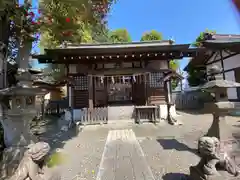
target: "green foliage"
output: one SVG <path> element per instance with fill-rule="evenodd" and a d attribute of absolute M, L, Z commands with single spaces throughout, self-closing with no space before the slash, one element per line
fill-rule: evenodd
<path fill-rule="evenodd" d="M 40 17 L 41 26 L 40 30 L 41 34 L 40 45 L 40 49 L 49 48 L 55 48 L 61 45 L 65 41 L 73 44 L 88 43 L 107 42 L 108 38 L 106 24 L 104 18 L 110 7 L 113 2 L 112 0 L 104 0 L 104 3 L 100 4 L 101 1 L 97 2 L 86 0 L 42 0 L 40 3 L 40 7 L 41 19 Z M 55 80 L 61 79 L 64 75 L 64 67 L 61 65 L 48 65 L 48 71 L 51 71 L 53 76 Z"/>
<path fill-rule="evenodd" d="M 127 30 L 128 29 L 116 29 L 116 30 L 109 32 L 109 38 L 112 43 L 118 43 L 131 42 L 132 40 L 130 35 Z"/>
<path fill-rule="evenodd" d="M 171 60 L 169 63 L 170 68 L 175 71 L 177 71 L 178 70 L 180 65 L 178 60 Z M 177 87 L 179 81 L 176 79 L 172 79 L 171 81 L 171 85 L 173 90 Z"/>
<path fill-rule="evenodd" d="M 41 39 L 41 46 L 51 47 L 55 44 L 59 45 L 63 42 L 66 41 L 77 44 L 78 43 L 86 42 L 90 43 L 95 41 L 92 37 L 98 37 L 99 39 L 99 34 L 103 34 L 103 29 L 105 29 L 106 23 L 104 18 L 110 7 L 113 2 L 112 0 L 108 1 L 104 1 L 104 3 L 97 2 L 93 2 L 88 0 L 61 0 L 63 1 L 55 0 L 44 0 L 40 3 L 41 13 L 41 22 L 43 22 L 41 28 L 41 34 L 48 34 L 44 36 L 47 36 L 51 38 L 50 42 L 45 39 Z M 54 38 L 54 42 L 52 45 L 51 41 Z M 105 32 L 103 36 L 106 36 Z"/>
<path fill-rule="evenodd" d="M 187 79 L 190 86 L 195 87 L 193 86 L 198 86 L 204 84 L 206 81 L 207 83 L 206 72 L 206 71 L 199 68 L 194 67 L 190 65 L 189 64 L 188 73 L 188 77 Z"/>
<path fill-rule="evenodd" d="M 47 166 L 50 168 L 63 164 L 66 162 L 66 156 L 62 154 L 64 153 L 59 152 L 55 152 L 55 153 L 51 155 L 47 161 Z"/>
<path fill-rule="evenodd" d="M 144 33 L 143 36 L 142 36 L 140 41 L 149 41 L 160 40 L 164 39 L 162 38 L 162 34 L 159 32 L 155 30 L 151 30 L 151 31 Z"/>
<path fill-rule="evenodd" d="M 216 34 L 216 31 L 212 30 L 210 30 L 206 29 L 205 31 L 200 33 L 200 34 L 196 39 L 194 43 L 192 45 L 196 47 L 201 47 L 202 45 L 203 40 L 204 42 L 204 35 L 205 33 Z"/>
<path fill-rule="evenodd" d="M 169 63 L 169 65 L 172 70 L 177 71 L 180 65 L 178 60 L 171 60 Z"/>
<path fill-rule="evenodd" d="M 8 6 L 13 6 L 15 4 L 15 0 L 0 0 L 0 12 L 4 12 Z"/>
<path fill-rule="evenodd" d="M 198 86 L 203 84 L 207 81 L 206 78 L 206 72 L 203 70 L 199 68 L 193 67 L 189 64 L 188 71 L 187 70 L 188 74 L 188 81 L 190 86 Z M 205 31 L 200 33 L 200 34 L 196 39 L 194 43 L 192 45 L 196 47 L 201 47 L 202 45 L 203 40 L 204 42 L 204 35 L 205 33 L 216 34 L 216 31 L 212 30 L 210 30 L 206 29 Z"/>
<path fill-rule="evenodd" d="M 8 14 L 10 22 L 10 34 L 11 38 L 15 38 L 20 42 L 28 41 L 32 41 L 36 40 L 36 33 L 39 31 L 40 25 L 37 21 L 37 19 L 33 11 L 32 10 L 32 6 L 31 4 L 26 2 L 25 4 L 20 6 L 16 5 L 9 6 L 5 9 L 8 13 Z"/>

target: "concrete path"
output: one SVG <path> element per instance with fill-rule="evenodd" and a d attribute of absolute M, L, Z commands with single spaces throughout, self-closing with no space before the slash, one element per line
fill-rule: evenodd
<path fill-rule="evenodd" d="M 109 131 L 104 149 L 103 153 L 102 158 L 96 180 L 115 180 L 121 179 L 126 180 L 130 180 L 134 179 L 139 180 L 155 180 L 149 166 L 146 161 L 144 153 L 132 129 L 127 129 L 123 130 L 113 130 Z"/>

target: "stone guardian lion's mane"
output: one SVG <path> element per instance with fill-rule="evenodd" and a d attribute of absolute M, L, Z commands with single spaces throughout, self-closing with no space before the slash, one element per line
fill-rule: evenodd
<path fill-rule="evenodd" d="M 38 143 L 31 145 L 28 147 L 29 149 L 27 152 L 31 157 L 33 161 L 39 161 L 43 160 L 44 157 L 47 156 L 48 152 L 49 154 L 50 148 L 50 147 L 48 143 L 42 142 L 38 142 Z"/>

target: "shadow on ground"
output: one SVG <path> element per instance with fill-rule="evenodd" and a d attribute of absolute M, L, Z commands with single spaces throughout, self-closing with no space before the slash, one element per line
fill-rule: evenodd
<path fill-rule="evenodd" d="M 163 180 L 189 180 L 189 175 L 181 173 L 168 173 L 163 176 L 162 177 Z"/>
<path fill-rule="evenodd" d="M 61 127 L 59 124 L 59 117 L 49 116 L 42 120 L 33 128 L 38 130 L 33 134 L 36 134 L 40 142 L 41 141 L 48 142 L 51 147 L 52 152 L 53 151 L 57 148 L 61 148 L 64 146 L 65 142 L 75 137 L 79 134 L 80 131 L 78 127 L 76 126 L 73 127 L 67 131 L 61 131 Z"/>
<path fill-rule="evenodd" d="M 179 112 L 183 112 L 183 113 L 195 115 L 207 114 L 209 113 L 205 111 L 207 110 L 201 109 L 193 109 L 191 110 L 178 110 Z"/>
<path fill-rule="evenodd" d="M 167 150 L 171 150 L 174 149 L 178 151 L 188 151 L 194 154 L 198 155 L 197 150 L 189 147 L 185 144 L 178 141 L 179 140 L 173 139 L 157 139 L 157 141 L 163 148 L 163 149 Z"/>

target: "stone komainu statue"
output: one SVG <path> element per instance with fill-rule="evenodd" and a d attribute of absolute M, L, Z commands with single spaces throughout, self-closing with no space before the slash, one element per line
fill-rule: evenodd
<path fill-rule="evenodd" d="M 200 162 L 195 166 L 191 166 L 190 169 L 190 179 L 195 180 L 225 180 L 225 177 L 221 177 L 223 176 L 219 173 L 219 170 L 227 171 L 230 174 L 234 176 L 238 176 L 239 172 L 237 171 L 237 167 L 233 161 L 226 155 L 222 156 L 221 158 L 220 151 L 220 143 L 218 139 L 214 137 L 203 137 L 199 139 L 199 144 L 198 148 L 201 158 Z"/>
<path fill-rule="evenodd" d="M 50 150 L 50 147 L 48 143 L 43 142 L 39 142 L 37 143 L 29 146 L 27 151 L 24 154 L 23 158 L 20 163 L 16 171 L 12 177 L 8 180 L 61 180 L 59 176 L 52 175 L 54 174 L 49 172 L 45 172 L 45 161 L 48 154 Z"/>

